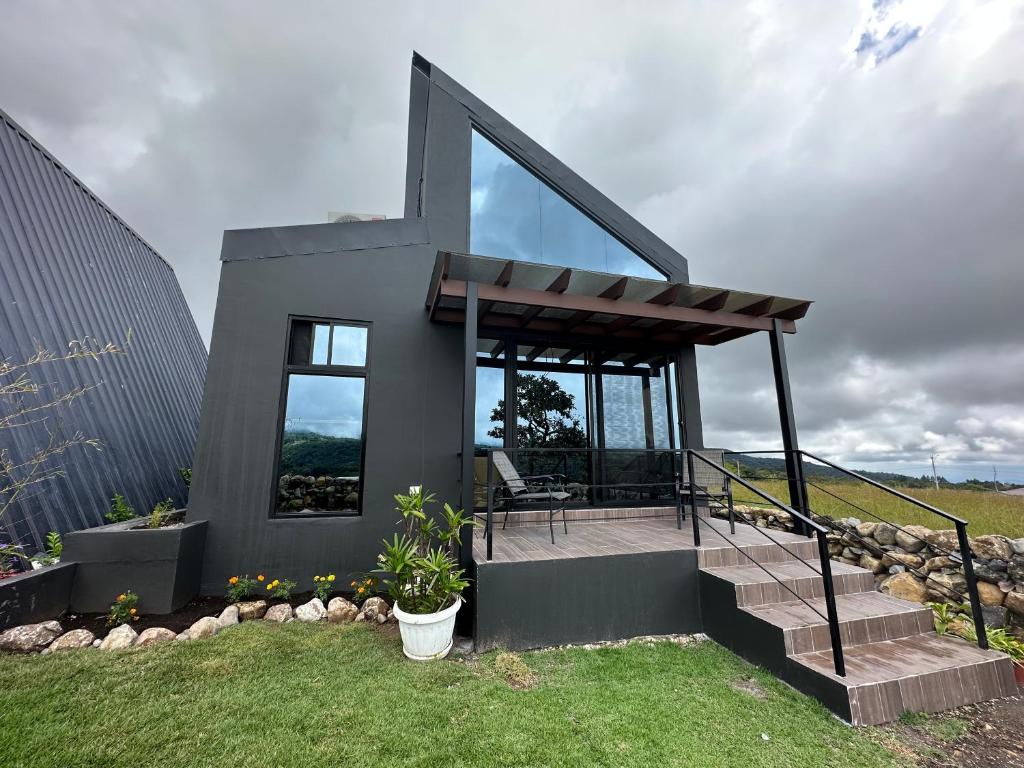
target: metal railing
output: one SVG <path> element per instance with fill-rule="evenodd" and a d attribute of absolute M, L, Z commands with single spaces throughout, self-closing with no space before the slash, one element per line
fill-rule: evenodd
<path fill-rule="evenodd" d="M 800 459 L 804 457 L 892 496 L 951 522 L 955 527 L 961 563 L 978 644 L 981 649 L 988 649 L 988 641 L 982 608 L 973 566 L 973 555 L 967 530 L 967 521 L 859 473 L 841 466 L 802 449 L 793 450 Z M 866 514 L 916 539 L 921 540 L 916 534 L 808 480 L 801 461 L 797 461 L 796 466 L 800 468 L 796 479 L 803 488 L 803 497 L 806 513 L 812 514 L 806 490 L 809 485 Z M 731 455 L 749 455 L 786 454 L 784 450 L 727 452 Z M 934 591 L 953 592 L 961 600 L 963 595 L 931 579 Z M 925 541 L 928 546 L 947 555 L 955 555 L 949 550 Z M 787 480 L 795 479 L 787 476 Z"/>

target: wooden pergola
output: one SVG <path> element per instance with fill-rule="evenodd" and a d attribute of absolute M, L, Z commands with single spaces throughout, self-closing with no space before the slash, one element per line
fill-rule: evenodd
<path fill-rule="evenodd" d="M 581 357 L 595 370 L 620 372 L 641 366 L 665 367 L 691 345 L 714 346 L 759 332 L 769 334 L 783 440 L 789 466 L 791 503 L 798 509 L 805 510 L 796 449 L 797 440 L 783 340 L 786 333 L 796 333 L 796 322 L 806 315 L 812 301 L 728 289 L 442 251 L 437 256 L 425 302 L 430 321 L 464 326 L 464 401 L 462 467 L 464 508 L 472 508 L 476 373 L 479 339 L 494 340 L 489 356 L 496 358 L 512 343 L 531 345 L 525 359 L 531 362 L 542 356 L 559 362 L 546 365 L 551 370 L 578 370 Z M 682 447 L 690 447 L 683 381 L 676 381 Z M 514 372 L 516 353 L 504 355 Z M 682 366 L 674 366 L 677 377 Z"/>

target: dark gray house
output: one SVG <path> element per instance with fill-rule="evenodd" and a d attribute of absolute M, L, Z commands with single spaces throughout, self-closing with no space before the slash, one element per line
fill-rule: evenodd
<path fill-rule="evenodd" d="M 170 264 L 11 118 L 0 113 L 0 359 L 23 362 L 42 347 L 57 355 L 67 353 L 69 342 L 86 338 L 123 344 L 130 334 L 127 354 L 42 367 L 37 380 L 55 388 L 26 404 L 39 405 L 54 393 L 99 384 L 70 406 L 16 428 L 0 429 L 0 450 L 22 461 L 47 444 L 51 434 L 81 434 L 101 441 L 103 450 L 75 449 L 60 457 L 64 475 L 29 488 L 15 500 L 0 523 L 0 535 L 33 549 L 42 546 L 48 531 L 66 532 L 102 524 L 113 494 L 122 493 L 140 512 L 169 497 L 181 504 L 188 491 L 177 470 L 191 466 L 207 355 Z"/>
<path fill-rule="evenodd" d="M 881 639 L 920 661 L 910 673 L 958 679 L 963 667 L 993 672 L 974 688 L 959 684 L 959 699 L 977 700 L 1010 689 L 1000 659 L 976 648 L 936 646 L 928 609 L 875 593 L 872 573 L 829 560 L 829 530 L 814 518 L 807 502 L 782 340 L 808 312 L 810 301 L 690 284 L 687 260 L 437 67 L 413 55 L 404 218 L 390 221 L 279 227 L 225 232 L 220 284 L 189 504 L 189 519 L 208 522 L 202 591 L 220 593 L 229 575 L 260 572 L 307 582 L 315 572 L 359 573 L 373 568 L 381 540 L 397 531 L 393 495 L 421 485 L 474 513 L 487 526 L 465 536 L 460 559 L 475 583 L 462 617 L 478 648 L 536 646 L 678 632 L 703 631 L 814 695 L 853 722 L 882 722 L 909 708 L 934 708 L 930 685 L 893 693 L 891 668 L 875 663 Z M 792 534 L 709 517 L 712 503 L 732 510 L 730 484 L 743 483 L 703 441 L 694 345 L 715 345 L 759 333 L 770 343 L 790 495 L 788 504 L 751 489 L 795 524 Z M 539 476 L 537 495 L 513 506 L 507 499 L 525 490 L 518 476 Z"/>

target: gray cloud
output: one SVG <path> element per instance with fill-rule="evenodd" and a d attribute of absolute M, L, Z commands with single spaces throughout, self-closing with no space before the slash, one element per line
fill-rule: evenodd
<path fill-rule="evenodd" d="M 866 8 L 859 3 L 669 4 L 624 16 L 621 5 L 528 3 L 489 8 L 467 2 L 427 8 L 348 8 L 325 2 L 296 9 L 272 3 L 61 4 L 8 2 L 0 32 L 0 103 L 173 262 L 203 335 L 208 339 L 216 293 L 221 232 L 227 228 L 322 221 L 328 209 L 401 215 L 409 54 L 416 47 L 567 162 L 688 256 L 695 281 L 810 298 L 818 302 L 788 345 L 803 444 L 845 460 L 920 463 L 937 450 L 951 463 L 1002 461 L 1024 466 L 1024 347 L 1017 307 L 1024 282 L 1024 219 L 1019 212 L 1024 193 L 1024 9 L 1020 3 L 953 1 L 916 10 L 895 1 Z M 699 352 L 708 441 L 734 447 L 775 445 L 778 435 L 766 339 L 754 338 Z"/>

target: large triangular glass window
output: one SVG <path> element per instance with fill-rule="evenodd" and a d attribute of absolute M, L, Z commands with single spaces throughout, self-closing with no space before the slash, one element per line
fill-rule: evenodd
<path fill-rule="evenodd" d="M 664 275 L 613 236 L 485 137 L 474 130 L 472 134 L 470 221 L 470 251 L 477 255 L 540 263 L 654 279 L 666 279 Z"/>

